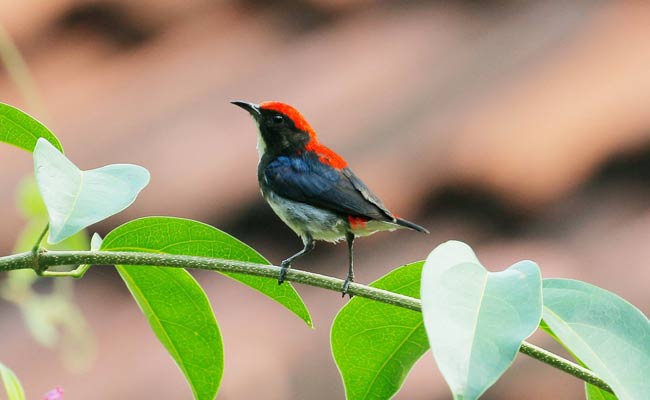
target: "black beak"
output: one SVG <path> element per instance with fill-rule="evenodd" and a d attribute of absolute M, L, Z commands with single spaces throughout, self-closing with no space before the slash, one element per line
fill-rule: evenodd
<path fill-rule="evenodd" d="M 256 119 L 261 115 L 259 107 L 257 104 L 240 101 L 232 101 L 231 104 L 233 104 L 242 108 L 247 111 Z"/>

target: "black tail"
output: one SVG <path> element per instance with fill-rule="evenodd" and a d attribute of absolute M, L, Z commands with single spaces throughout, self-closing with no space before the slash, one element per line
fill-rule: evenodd
<path fill-rule="evenodd" d="M 401 226 L 421 232 L 428 234 L 430 233 L 427 229 L 423 227 L 409 221 L 400 218 L 396 218 L 396 219 L 395 223 Z"/>

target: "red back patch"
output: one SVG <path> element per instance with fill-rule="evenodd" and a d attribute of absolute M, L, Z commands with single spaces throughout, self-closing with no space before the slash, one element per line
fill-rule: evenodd
<path fill-rule="evenodd" d="M 340 156 L 332 150 L 325 146 L 319 143 L 315 137 L 312 137 L 305 147 L 307 151 L 311 151 L 317 154 L 321 162 L 332 167 L 336 169 L 342 169 L 347 166 L 347 162 Z"/>

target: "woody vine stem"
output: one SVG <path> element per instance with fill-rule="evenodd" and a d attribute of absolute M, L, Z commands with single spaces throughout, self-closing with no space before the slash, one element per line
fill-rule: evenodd
<path fill-rule="evenodd" d="M 129 265 L 189 268 L 225 272 L 231 272 L 271 278 L 277 278 L 280 270 L 277 266 L 206 257 L 139 252 L 101 251 L 49 251 L 41 250 L 0 257 L 0 272 L 23 269 L 32 269 L 44 276 L 71 277 L 80 278 L 84 272 L 76 271 L 52 273 L 46 270 L 51 266 L 94 264 L 99 265 Z M 537 346 L 524 342 L 518 351 L 556 368 L 575 377 L 611 393 L 612 389 L 601 379 L 589 370 Z M 421 312 L 421 303 L 419 299 L 414 298 L 356 283 L 351 283 L 348 292 L 353 295 L 419 312 Z M 291 269 L 284 280 L 340 292 L 344 280 L 309 272 Z"/>

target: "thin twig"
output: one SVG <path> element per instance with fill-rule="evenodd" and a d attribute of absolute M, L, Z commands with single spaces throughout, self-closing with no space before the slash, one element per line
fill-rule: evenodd
<path fill-rule="evenodd" d="M 32 253 L 28 252 L 4 257 L 0 257 L 0 271 L 7 271 L 21 269 L 38 268 L 43 271 L 52 266 L 85 264 L 108 265 L 131 265 L 188 268 L 261 276 L 276 279 L 280 270 L 277 266 L 214 258 L 141 252 L 101 251 L 50 251 L 39 254 L 35 260 Z M 611 387 L 591 371 L 581 366 L 527 342 L 523 342 L 518 351 L 556 368 L 575 377 L 611 393 Z M 419 299 L 356 283 L 351 283 L 348 292 L 353 295 L 420 312 L 421 304 Z M 340 292 L 344 281 L 340 279 L 300 270 L 290 269 L 285 280 Z M 72 276 L 65 273 L 61 276 Z"/>

